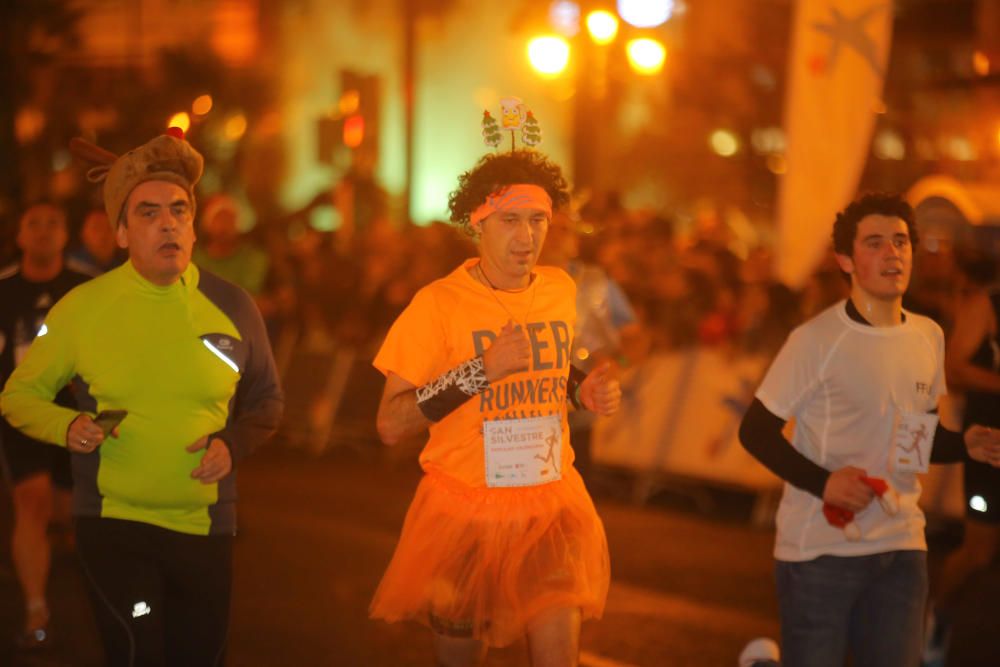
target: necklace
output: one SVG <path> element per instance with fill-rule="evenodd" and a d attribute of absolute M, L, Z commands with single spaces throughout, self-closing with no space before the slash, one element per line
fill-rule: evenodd
<path fill-rule="evenodd" d="M 502 290 L 496 287 L 489 279 L 483 270 L 481 262 L 476 264 L 476 268 L 480 276 L 485 282 L 490 289 L 490 293 L 494 299 L 515 323 L 521 324 L 521 322 L 499 298 L 496 292 L 521 293 L 529 289 L 532 290 L 531 298 L 523 319 L 526 329 L 528 317 L 533 307 L 536 292 L 533 288 L 535 283 L 535 280 L 527 287 L 521 290 Z"/>
<path fill-rule="evenodd" d="M 482 267 L 481 261 L 475 265 L 479 274 L 486 283 L 492 290 L 510 293 L 519 293 L 531 288 L 531 284 L 527 287 L 519 289 L 502 289 L 497 287 L 488 277 Z"/>

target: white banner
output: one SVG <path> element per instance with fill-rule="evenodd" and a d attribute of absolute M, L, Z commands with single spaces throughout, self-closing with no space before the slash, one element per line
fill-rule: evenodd
<path fill-rule="evenodd" d="M 883 110 L 882 91 L 891 38 L 892 12 L 890 0 L 797 0 L 788 66 L 788 86 L 785 107 L 786 157 L 787 171 L 779 183 L 778 208 L 779 239 L 777 257 L 779 278 L 793 288 L 803 285 L 821 260 L 830 239 L 835 214 L 853 199 L 868 155 L 876 114 Z"/>
<path fill-rule="evenodd" d="M 620 410 L 612 417 L 598 419 L 595 424 L 592 444 L 594 461 L 599 464 L 618 466 L 642 472 L 664 472 L 756 490 L 775 489 L 781 482 L 742 448 L 737 437 L 739 424 L 770 361 L 766 358 L 731 356 L 711 347 L 682 352 L 655 355 L 622 376 L 623 398 Z"/>

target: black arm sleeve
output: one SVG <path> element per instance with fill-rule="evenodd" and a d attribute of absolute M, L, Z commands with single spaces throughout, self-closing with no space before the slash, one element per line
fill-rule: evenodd
<path fill-rule="evenodd" d="M 785 421 L 768 410 L 756 397 L 742 420 L 739 431 L 739 439 L 745 449 L 766 467 L 779 477 L 797 487 L 805 490 L 821 499 L 830 472 L 810 460 L 794 448 L 781 433 Z"/>
<path fill-rule="evenodd" d="M 936 428 L 933 441 L 930 460 L 931 463 L 952 463 L 966 460 L 966 451 L 963 433 L 952 431 L 942 426 L 939 422 Z"/>

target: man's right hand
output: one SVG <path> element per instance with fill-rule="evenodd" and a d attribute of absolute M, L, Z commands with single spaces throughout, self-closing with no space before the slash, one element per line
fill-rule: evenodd
<path fill-rule="evenodd" d="M 870 486 L 862 480 L 868 475 L 865 470 L 851 466 L 847 466 L 831 473 L 824 488 L 823 501 L 831 505 L 855 512 L 861 512 L 876 496 Z"/>
<path fill-rule="evenodd" d="M 531 347 L 527 336 L 523 328 L 519 325 L 515 325 L 512 320 L 508 320 L 497 337 L 483 355 L 484 369 L 487 380 L 493 382 L 501 379 L 513 373 L 528 370 L 530 363 Z"/>
<path fill-rule="evenodd" d="M 80 453 L 92 453 L 104 440 L 104 433 L 88 414 L 80 414 L 71 423 L 67 431 L 66 446 L 71 452 Z"/>

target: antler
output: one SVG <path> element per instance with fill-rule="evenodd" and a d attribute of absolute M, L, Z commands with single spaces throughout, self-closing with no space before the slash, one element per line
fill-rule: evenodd
<path fill-rule="evenodd" d="M 71 153 L 82 160 L 97 164 L 87 171 L 87 178 L 92 182 L 100 182 L 106 177 L 111 165 L 117 160 L 118 156 L 80 137 L 73 137 L 69 145 Z"/>
<path fill-rule="evenodd" d="M 95 163 L 99 165 L 109 165 L 113 163 L 118 159 L 117 155 L 90 142 L 80 137 L 75 137 L 70 140 L 69 147 L 71 152 L 80 159 Z"/>

